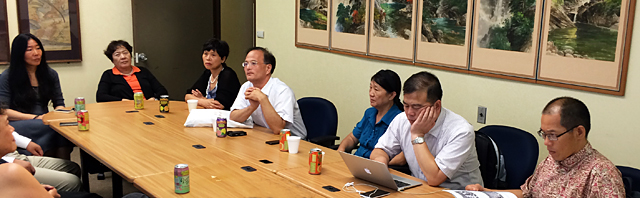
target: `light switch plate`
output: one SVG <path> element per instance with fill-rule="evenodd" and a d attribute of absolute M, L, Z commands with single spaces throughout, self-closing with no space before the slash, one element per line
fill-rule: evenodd
<path fill-rule="evenodd" d="M 482 106 L 480 106 L 478 107 L 477 122 L 482 124 L 486 124 L 486 118 L 487 108 Z"/>

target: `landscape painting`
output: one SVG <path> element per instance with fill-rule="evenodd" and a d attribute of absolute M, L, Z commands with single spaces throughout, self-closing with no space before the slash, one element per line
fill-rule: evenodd
<path fill-rule="evenodd" d="M 406 40 L 409 40 L 412 33 L 411 29 L 413 10 L 413 0 L 375 0 L 374 5 L 374 18 L 373 19 L 374 31 L 373 35 L 377 37 L 394 38 L 398 38 Z"/>
<path fill-rule="evenodd" d="M 590 59 L 606 61 L 614 61 L 615 57 L 618 33 L 620 12 L 621 8 L 621 0 L 553 0 L 551 7 L 549 21 L 549 27 L 546 54 L 574 58 Z"/>
<path fill-rule="evenodd" d="M 466 32 L 467 12 L 468 0 L 424 0 L 423 2 L 421 40 L 424 42 L 438 43 L 456 45 L 464 45 Z"/>
<path fill-rule="evenodd" d="M 336 18 L 337 18 L 334 30 L 337 32 L 365 35 L 365 30 L 366 0 L 335 0 L 334 3 L 338 3 Z"/>
<path fill-rule="evenodd" d="M 299 23 L 301 27 L 322 30 L 327 30 L 328 3 L 328 0 L 300 0 L 300 4 Z"/>
<path fill-rule="evenodd" d="M 68 0 L 30 0 L 28 3 L 30 33 L 36 36 L 41 40 L 47 51 L 57 51 L 70 50 L 72 49 L 70 24 L 69 15 L 69 5 Z"/>
<path fill-rule="evenodd" d="M 536 9 L 536 0 L 479 0 L 478 15 L 477 45 L 482 48 L 503 50 L 523 52 L 528 52 L 532 51 L 532 41 Z"/>

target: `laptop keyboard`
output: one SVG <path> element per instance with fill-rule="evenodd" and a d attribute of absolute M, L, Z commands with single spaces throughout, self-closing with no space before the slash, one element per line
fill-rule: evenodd
<path fill-rule="evenodd" d="M 405 187 L 405 186 L 409 186 L 410 184 L 397 180 L 394 180 L 394 181 L 396 184 L 398 188 Z"/>

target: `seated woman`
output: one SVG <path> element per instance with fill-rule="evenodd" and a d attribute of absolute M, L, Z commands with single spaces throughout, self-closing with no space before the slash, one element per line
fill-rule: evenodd
<path fill-rule="evenodd" d="M 225 62 L 229 54 L 229 45 L 224 41 L 213 38 L 203 44 L 202 52 L 203 50 L 202 58 L 204 66 L 206 69 L 200 77 L 186 93 L 185 100 L 198 99 L 198 106 L 209 109 L 220 109 L 229 110 L 237 95 L 241 85 L 234 70 L 228 67 Z"/>
<path fill-rule="evenodd" d="M 64 159 L 70 159 L 70 154 L 74 145 L 48 126 L 43 124 L 42 117 L 50 110 L 48 108 L 50 101 L 55 109 L 64 108 L 64 100 L 57 72 L 48 66 L 41 41 L 33 35 L 28 33 L 16 36 L 12 42 L 11 51 L 11 60 L 9 68 L 0 75 L 0 102 L 10 105 L 7 114 L 12 125 L 20 135 L 28 137 L 32 141 L 41 146 L 45 156 L 58 157 Z M 21 150 L 24 154 L 28 153 Z"/>
<path fill-rule="evenodd" d="M 164 86 L 158 81 L 148 69 L 131 65 L 131 57 L 132 47 L 128 42 L 121 40 L 117 40 L 110 43 L 104 53 L 114 64 L 113 68 L 105 71 L 100 79 L 96 96 L 96 101 L 101 102 L 118 101 L 133 100 L 133 96 L 135 92 L 142 92 L 145 99 L 150 100 L 158 99 L 162 95 L 167 95 L 168 93 Z"/>
<path fill-rule="evenodd" d="M 399 98 L 399 93 L 401 93 L 401 82 L 399 76 L 394 71 L 388 70 L 379 70 L 371 79 L 369 90 L 369 98 L 371 107 L 366 110 L 362 119 L 355 127 L 352 132 L 340 143 L 338 150 L 349 153 L 359 144 L 360 146 L 354 154 L 368 159 L 379 139 L 385 132 L 389 124 L 395 117 L 395 116 L 403 111 L 403 106 Z M 406 163 L 403 152 L 390 161 L 389 165 L 402 165 Z"/>

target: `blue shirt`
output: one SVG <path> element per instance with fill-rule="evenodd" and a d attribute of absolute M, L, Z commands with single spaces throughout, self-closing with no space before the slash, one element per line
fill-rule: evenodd
<path fill-rule="evenodd" d="M 377 124 L 375 123 L 378 110 L 373 107 L 371 107 L 366 110 L 362 119 L 354 128 L 352 134 L 359 140 L 360 146 L 355 153 L 355 155 L 363 157 L 369 158 L 372 151 L 377 143 L 379 138 L 385 133 L 389 124 L 398 114 L 402 112 L 396 105 L 393 105 Z"/>

